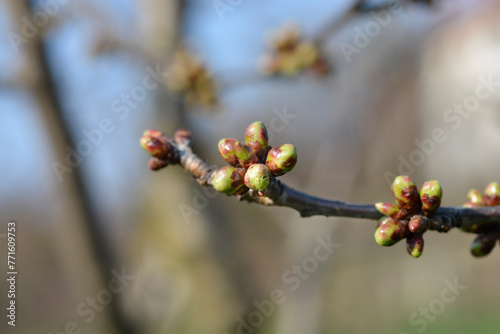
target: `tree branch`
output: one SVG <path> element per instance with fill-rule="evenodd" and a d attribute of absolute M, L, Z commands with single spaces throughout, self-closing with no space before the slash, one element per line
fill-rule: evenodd
<path fill-rule="evenodd" d="M 384 216 L 373 205 L 343 202 L 316 197 L 292 188 L 273 177 L 268 187 L 264 193 L 249 189 L 246 193 L 234 196 L 241 201 L 269 206 L 278 206 L 291 208 L 299 212 L 302 217 L 316 216 L 361 218 L 365 219 L 376 220 Z M 500 224 L 500 206 L 468 208 L 460 207 L 442 207 L 438 209 L 432 218 L 423 217 L 430 229 L 440 232 L 447 232 L 453 228 L 461 228 L 468 231 L 477 233 L 479 226 L 486 224 Z M 178 164 L 188 172 L 192 174 L 195 180 L 201 185 L 207 187 L 212 186 L 212 180 L 219 167 L 209 165 L 192 151 L 188 142 L 170 140 L 175 157 L 169 164 Z"/>

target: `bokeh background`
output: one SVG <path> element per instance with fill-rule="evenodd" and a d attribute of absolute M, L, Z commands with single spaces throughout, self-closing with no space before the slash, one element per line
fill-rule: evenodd
<path fill-rule="evenodd" d="M 481 259 L 473 259 L 468 250 L 474 236 L 454 230 L 447 234 L 427 233 L 424 255 L 416 261 L 406 254 L 404 242 L 389 248 L 378 247 L 373 239 L 375 221 L 318 217 L 302 219 L 292 209 L 259 207 L 205 191 L 177 166 L 154 173 L 147 168 L 148 156 L 137 142 L 144 129 L 155 128 L 171 134 L 181 126 L 193 131 L 195 151 L 210 164 L 224 165 L 215 145 L 221 137 L 242 138 L 245 127 L 256 119 L 274 125 L 271 144 L 295 143 L 300 159 L 294 171 L 281 178 L 290 186 L 321 197 L 367 203 L 390 200 L 390 177 L 402 173 L 411 175 L 418 185 L 429 179 L 439 179 L 444 189 L 443 205 L 461 205 L 470 187 L 480 189 L 500 176 L 500 4 L 493 0 L 436 0 L 431 7 L 420 2 L 407 4 L 356 52 L 346 56 L 345 45 L 355 46 L 361 32 L 379 22 L 370 12 L 347 15 L 354 0 L 302 2 L 298 1 L 106 0 L 4 0 L 0 2 L 0 224 L 0 271 L 6 273 L 6 236 L 8 220 L 17 221 L 17 327 L 6 326 L 7 286 L 4 278 L 0 284 L 1 333 L 177 333 L 290 333 L 455 333 L 499 333 L 499 251 Z M 162 76 L 180 43 L 201 57 L 219 84 L 221 105 L 213 110 L 185 108 L 161 84 L 124 110 L 117 112 L 117 102 L 133 92 L 153 70 Z M 257 62 L 265 50 L 268 32 L 291 20 L 301 27 L 303 38 L 317 41 L 332 68 L 325 78 L 306 73 L 289 78 L 266 78 L 258 75 Z M 320 244 L 318 238 L 336 243 L 335 251 L 303 278 L 295 291 L 286 279 L 294 265 L 303 265 Z M 68 154 L 104 124 L 107 130 L 70 169 L 58 174 L 54 163 L 67 163 Z M 492 93 L 464 115 L 448 111 L 468 100 L 485 79 Z M 445 138 L 417 160 L 418 143 L 432 138 L 434 130 L 442 128 Z M 267 302 L 276 289 L 283 292 L 282 304 L 270 306 Z M 450 295 L 449 284 L 459 283 L 460 289 Z M 119 292 L 109 293 L 111 282 L 119 287 Z"/>

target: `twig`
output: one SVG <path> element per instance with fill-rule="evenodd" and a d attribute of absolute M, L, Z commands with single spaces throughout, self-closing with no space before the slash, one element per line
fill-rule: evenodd
<path fill-rule="evenodd" d="M 291 208 L 299 212 L 302 217 L 321 216 L 349 217 L 376 220 L 384 216 L 373 205 L 343 202 L 316 197 L 291 188 L 273 177 L 263 197 L 259 192 L 251 189 L 242 195 L 235 195 L 240 200 L 270 206 L 279 206 Z M 428 222 L 430 230 L 435 230 L 439 232 L 447 232 L 453 228 L 462 228 L 470 230 L 475 226 L 487 223 L 500 224 L 500 206 L 470 208 L 458 207 L 441 207 Z M 199 157 L 186 145 L 171 142 L 179 158 L 176 163 L 180 164 L 187 172 L 191 173 L 196 181 L 201 185 L 207 187 L 212 186 L 212 180 L 219 167 L 209 165 Z"/>

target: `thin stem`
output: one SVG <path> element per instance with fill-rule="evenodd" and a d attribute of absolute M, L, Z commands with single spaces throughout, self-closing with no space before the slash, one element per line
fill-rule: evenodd
<path fill-rule="evenodd" d="M 302 217 L 321 216 L 327 216 L 358 218 L 376 220 L 384 216 L 373 205 L 343 202 L 316 197 L 294 189 L 274 178 L 262 196 L 258 191 L 250 190 L 242 195 L 236 195 L 240 200 L 270 206 L 279 206 L 291 208 L 299 212 Z M 462 228 L 475 231 L 474 227 L 484 224 L 500 224 L 500 206 L 471 208 L 457 207 L 440 207 L 429 221 L 429 229 L 441 232 L 446 232 L 453 228 Z M 200 185 L 208 187 L 212 185 L 211 182 L 218 167 L 208 165 L 186 146 L 174 144 L 180 156 L 179 162 L 182 167 L 193 175 Z"/>

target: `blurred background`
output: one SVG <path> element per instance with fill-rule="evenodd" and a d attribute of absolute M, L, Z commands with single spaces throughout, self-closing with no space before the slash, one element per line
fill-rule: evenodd
<path fill-rule="evenodd" d="M 0 166 L 0 271 L 7 275 L 7 222 L 17 221 L 17 326 L 9 326 L 3 313 L 0 333 L 215 333 L 319 333 L 499 333 L 500 290 L 498 283 L 500 251 L 476 260 L 468 252 L 474 235 L 452 230 L 449 234 L 427 233 L 424 255 L 416 261 L 406 254 L 404 242 L 387 249 L 377 246 L 373 238 L 375 221 L 318 217 L 303 219 L 294 210 L 250 205 L 202 188 L 175 165 L 155 173 L 148 169 L 148 156 L 138 143 L 144 129 L 159 129 L 170 135 L 180 126 L 192 130 L 195 151 L 210 164 L 225 165 L 217 151 L 217 141 L 224 137 L 243 139 L 245 126 L 259 119 L 269 126 L 273 147 L 287 142 L 297 145 L 299 161 L 293 172 L 280 178 L 290 186 L 321 197 L 364 203 L 391 201 L 390 184 L 397 174 L 409 174 L 419 186 L 430 178 L 440 180 L 444 190 L 443 206 L 462 205 L 470 188 L 482 189 L 491 181 L 500 180 L 500 3 L 496 1 L 451 0 L 415 1 L 377 11 L 351 11 L 354 0 L 302 2 L 298 1 L 192 0 L 86 0 L 2 0 L 0 4 L 0 150 L 3 162 Z M 287 22 L 299 25 L 303 39 L 315 42 L 329 64 L 329 73 L 323 77 L 307 71 L 293 76 L 264 77 L 258 72 L 258 60 L 268 49 L 269 32 Z M 180 45 L 201 58 L 217 83 L 219 104 L 210 109 L 187 105 L 167 91 L 165 84 L 173 54 Z M 6 313 L 8 285 L 2 278 L 0 308 Z M 367 1 L 366 7 L 384 4 Z"/>

